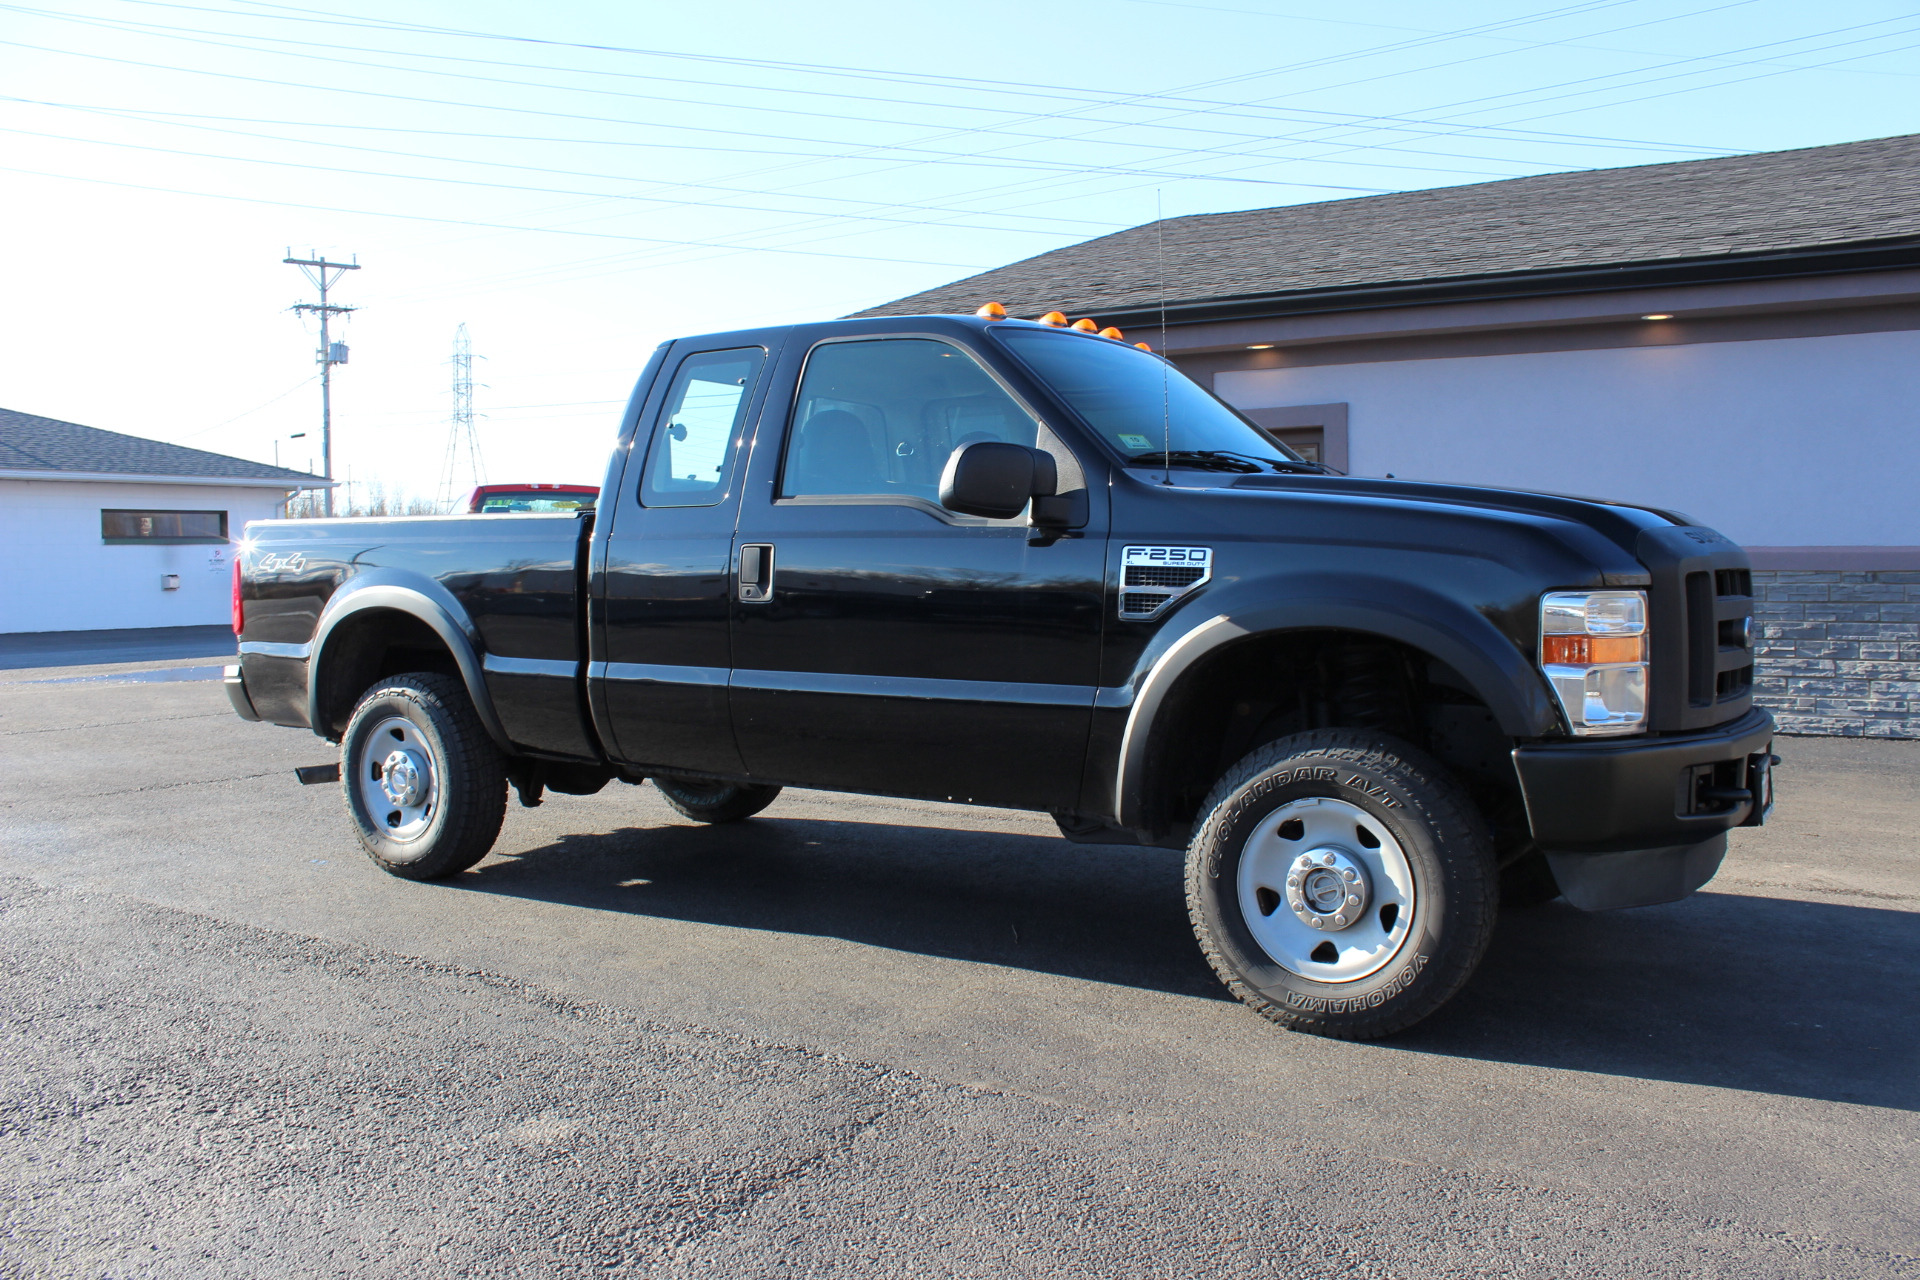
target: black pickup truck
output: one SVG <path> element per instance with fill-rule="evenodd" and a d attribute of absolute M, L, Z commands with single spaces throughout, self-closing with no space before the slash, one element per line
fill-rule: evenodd
<path fill-rule="evenodd" d="M 1761 823 L 1771 805 L 1772 720 L 1751 702 L 1751 576 L 1742 550 L 1680 515 L 1600 500 L 1340 475 L 1296 457 L 1157 356 L 1107 335 L 987 314 L 841 321 L 678 339 L 655 352 L 629 402 L 595 510 L 571 514 L 254 522 L 236 560 L 234 614 L 241 658 L 226 684 L 240 716 L 310 730 L 339 746 L 345 804 L 362 845 L 390 873 L 423 880 L 461 872 L 488 854 L 512 786 L 524 803 L 650 779 L 679 813 L 707 823 L 750 818 L 788 785 L 1046 811 L 1068 840 L 1185 849 L 1189 908 L 1200 947 L 1233 992 L 1280 1025 L 1350 1039 L 1388 1034 L 1427 1015 L 1463 985 L 1483 954 L 1500 904 L 1562 896 L 1587 910 L 1675 901 L 1716 873 L 1730 828 Z"/>

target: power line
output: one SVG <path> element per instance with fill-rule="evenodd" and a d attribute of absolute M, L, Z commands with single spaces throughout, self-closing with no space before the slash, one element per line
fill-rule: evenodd
<path fill-rule="evenodd" d="M 237 156 L 18 129 L 0 126 L 2 133 L 225 162 L 307 170 L 317 172 L 510 191 L 587 197 L 597 200 L 633 201 L 674 206 L 788 214 L 807 214 L 811 211 L 711 202 L 675 200 L 622 192 L 583 191 L 417 174 L 394 173 L 243 156 Z M 945 223 L 956 228 L 1003 234 L 1058 235 L 1038 228 L 995 227 L 961 223 Z M 923 220 L 856 213 L 818 215 L 917 226 L 925 225 Z M 1381 188 L 1347 188 L 1357 192 L 1378 192 Z M 1110 223 L 1089 225 L 1114 226 Z"/>
<path fill-rule="evenodd" d="M 285 391 L 251 408 L 222 421 L 179 437 L 179 440 L 196 439 L 260 411 L 283 400 L 310 385 L 321 376 L 316 374 L 307 377 Z"/>
<path fill-rule="evenodd" d="M 723 249 L 740 252 L 763 252 L 847 260 L 936 267 L 958 270 L 984 270 L 979 264 L 956 264 L 768 247 L 733 245 L 717 242 L 689 241 L 554 228 L 534 227 L 349 208 L 156 186 L 69 174 L 0 166 L 1 172 L 128 189 L 315 211 L 505 231 L 568 235 L 671 246 Z"/>
<path fill-rule="evenodd" d="M 562 67 L 463 57 L 449 54 L 343 45 L 240 32 L 212 31 L 202 28 L 186 28 L 108 18 L 67 14 L 15 5 L 0 5 L 2 9 L 85 25 L 151 35 L 214 47 L 259 52 L 259 44 L 282 45 L 380 54 L 386 56 L 507 68 L 550 71 L 568 75 L 596 76 L 661 83 L 719 87 L 736 94 L 740 91 L 882 103 L 890 106 L 911 105 L 948 112 L 960 110 L 1008 115 L 1021 115 L 1020 109 L 1001 106 L 851 94 L 843 91 L 808 90 L 779 86 L 673 77 L 582 67 Z M 648 101 L 662 101 L 680 105 L 703 101 L 679 95 L 638 94 L 570 85 L 557 85 L 431 70 L 427 73 L 455 78 L 571 92 L 602 94 Z M 706 100 L 704 105 L 736 110 L 774 112 L 784 116 L 803 115 L 862 123 L 903 124 L 896 116 L 878 117 L 799 111 L 789 106 L 760 106 L 731 97 L 716 101 Z M 1030 96 L 1044 96 L 1085 103 L 1091 106 L 1111 106 L 1116 95 L 1139 100 L 1162 100 L 1164 94 L 1115 94 L 1111 92 L 1060 92 L 1042 93 L 1036 85 L 1028 90 Z M 410 69 L 337 57 L 332 54 L 310 54 L 276 50 L 264 50 L 287 56 L 406 72 Z M 1231 130 L 1211 129 L 1195 125 L 1165 126 L 1187 132 L 1215 133 L 1226 137 L 1257 138 L 1263 135 Z M 1363 50 L 1302 66 L 1374 56 L 1374 51 Z M 1195 103 L 1192 105 L 1241 110 L 1256 104 L 1218 103 Z M 1238 119 L 1230 110 L 1193 111 L 1181 112 L 1182 117 L 1197 115 L 1224 115 Z M 1006 82 L 994 95 L 1003 99 L 1007 88 L 1028 88 L 1017 82 Z M 1545 42 L 1516 42 L 1523 48 L 1562 44 L 1566 42 L 1549 41 Z M 234 45 L 223 40 L 196 38 L 207 36 L 223 36 L 230 40 L 251 41 L 251 45 Z M 1592 145 L 1588 140 L 1568 136 L 1563 142 L 1573 145 Z M 1612 29 L 1604 34 L 1653 24 L 1645 22 Z M 1024 135 L 1048 141 L 1051 135 Z M 1634 143 L 1639 146 L 1662 146 L 1667 144 Z M 1735 0 L 1736 4 L 1753 3 L 1757 0 Z M 964 91 L 978 93 L 980 89 L 969 87 Z M 1491 56 L 1501 56 L 1514 50 L 1507 50 Z M 1006 132 L 984 127 L 987 132 Z M 1266 107 L 1269 112 L 1282 109 Z M 1628 0 L 1611 0 L 1622 4 Z"/>

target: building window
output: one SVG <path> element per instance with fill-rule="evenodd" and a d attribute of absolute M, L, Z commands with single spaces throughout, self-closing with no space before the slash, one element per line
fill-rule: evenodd
<path fill-rule="evenodd" d="M 102 510 L 101 517 L 103 543 L 110 545 L 160 544 L 202 544 L 227 542 L 228 512 L 222 511 L 143 510 Z"/>
<path fill-rule="evenodd" d="M 1338 403 L 1245 409 L 1239 411 L 1273 438 L 1288 446 L 1308 460 L 1324 464 L 1342 473 L 1349 472 L 1348 404 Z"/>

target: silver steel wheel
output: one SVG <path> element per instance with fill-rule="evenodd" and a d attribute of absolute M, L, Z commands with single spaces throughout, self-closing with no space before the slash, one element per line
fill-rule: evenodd
<path fill-rule="evenodd" d="M 1239 863 L 1238 902 L 1247 927 L 1271 960 L 1296 975 L 1319 982 L 1349 982 L 1371 975 L 1391 961 L 1408 939 L 1416 908 L 1415 887 L 1409 860 L 1390 831 L 1367 811 L 1345 800 L 1310 796 L 1288 803 L 1265 816 L 1248 838 Z"/>
<path fill-rule="evenodd" d="M 362 740 L 354 766 L 354 782 L 368 817 L 381 828 L 385 839 L 404 844 L 419 839 L 429 829 L 438 807 L 440 795 L 440 767 L 431 744 L 410 719 L 394 716 L 380 720 Z"/>

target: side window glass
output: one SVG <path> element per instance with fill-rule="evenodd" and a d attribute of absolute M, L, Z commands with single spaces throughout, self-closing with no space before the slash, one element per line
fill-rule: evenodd
<path fill-rule="evenodd" d="M 781 497 L 844 495 L 913 497 L 937 503 L 938 481 L 953 448 L 978 440 L 999 440 L 1034 446 L 1038 432 L 1036 423 L 965 350 L 932 339 L 876 339 L 823 343 L 810 354 L 798 393 L 783 465 Z"/>
<path fill-rule="evenodd" d="M 640 492 L 641 503 L 647 507 L 710 506 L 722 500 L 750 395 L 765 355 L 761 348 L 696 353 L 683 359 L 669 389 L 651 440 Z"/>

